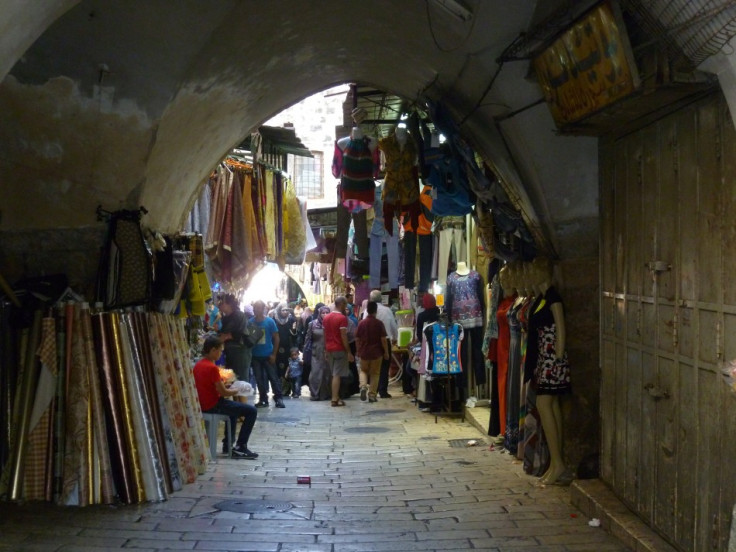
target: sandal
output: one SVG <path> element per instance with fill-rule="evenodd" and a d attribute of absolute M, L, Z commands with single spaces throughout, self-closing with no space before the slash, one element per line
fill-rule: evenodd
<path fill-rule="evenodd" d="M 336 401 L 331 401 L 331 405 L 332 407 L 336 407 L 345 406 L 345 402 L 343 400 L 340 400 Z"/>

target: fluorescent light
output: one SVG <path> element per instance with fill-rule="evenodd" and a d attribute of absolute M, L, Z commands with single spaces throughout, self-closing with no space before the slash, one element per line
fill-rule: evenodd
<path fill-rule="evenodd" d="M 473 16 L 472 12 L 457 0 L 433 0 L 434 3 L 452 15 L 464 21 L 470 20 Z"/>

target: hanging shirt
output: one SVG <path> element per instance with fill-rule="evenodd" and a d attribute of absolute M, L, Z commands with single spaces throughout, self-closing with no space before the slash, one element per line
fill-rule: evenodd
<path fill-rule="evenodd" d="M 424 332 L 427 351 L 426 357 L 428 370 L 435 374 L 457 374 L 462 372 L 460 347 L 464 334 L 462 326 L 456 323 L 436 322 L 426 326 Z"/>
<path fill-rule="evenodd" d="M 395 134 L 379 140 L 379 148 L 384 154 L 385 162 L 384 201 L 391 204 L 406 205 L 412 204 L 419 199 L 418 171 L 416 166 L 417 154 L 413 140 L 408 137 L 402 149 Z"/>
<path fill-rule="evenodd" d="M 420 201 L 421 209 L 418 221 L 417 235 L 430 235 L 432 232 L 432 224 L 435 217 L 431 210 L 432 208 L 432 187 L 425 185 L 422 190 L 420 196 Z M 403 224 L 405 232 L 412 232 L 413 230 L 410 217 L 405 215 Z"/>
<path fill-rule="evenodd" d="M 374 178 L 375 174 L 377 151 L 371 151 L 369 137 L 356 140 L 350 139 L 342 150 L 336 141 L 332 168 L 333 176 L 340 179 L 340 202 L 353 213 L 360 210 L 370 208 L 373 201 L 373 193 L 375 186 Z"/>
<path fill-rule="evenodd" d="M 470 213 L 472 209 L 472 204 L 469 194 L 469 184 L 459 160 L 450 156 L 446 156 L 431 164 L 428 182 L 432 187 L 433 193 L 432 212 L 436 215 L 464 215 Z"/>
<path fill-rule="evenodd" d="M 460 324 L 465 328 L 482 327 L 485 301 L 482 279 L 476 271 L 471 270 L 467 275 L 460 275 L 456 271 L 448 276 L 445 303 L 447 311 L 450 315 L 451 320 Z"/>

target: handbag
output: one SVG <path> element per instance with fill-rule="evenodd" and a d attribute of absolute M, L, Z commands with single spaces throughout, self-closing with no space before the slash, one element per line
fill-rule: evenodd
<path fill-rule="evenodd" d="M 243 340 L 243 344 L 247 347 L 252 348 L 261 341 L 265 334 L 265 331 L 258 325 L 249 323 L 246 316 L 244 319 L 244 326 L 242 330 Z"/>

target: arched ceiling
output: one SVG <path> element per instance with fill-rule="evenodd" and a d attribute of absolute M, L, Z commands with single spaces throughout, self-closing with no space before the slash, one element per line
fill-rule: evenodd
<path fill-rule="evenodd" d="M 527 78 L 528 62 L 506 63 L 486 96 L 497 66 L 495 58 L 540 16 L 536 1 L 464 0 L 474 16 L 466 22 L 447 14 L 432 0 L 372 0 L 368 2 L 277 0 L 256 3 L 237 0 L 124 0 L 42 1 L 0 0 L 0 138 L 0 230 L 68 228 L 95 224 L 95 208 L 100 204 L 107 209 L 147 207 L 146 224 L 163 231 L 176 231 L 199 185 L 225 152 L 272 115 L 308 95 L 338 83 L 359 81 L 413 100 L 441 100 L 462 124 L 461 133 L 478 152 L 495 166 L 530 221 L 544 238 L 543 248 L 562 257 L 595 255 L 597 248 L 597 140 L 558 136 L 545 104 L 537 105 L 497 125 L 492 117 L 530 105 L 542 96 L 537 84 Z"/>

